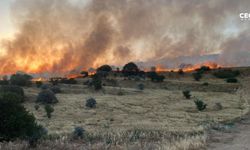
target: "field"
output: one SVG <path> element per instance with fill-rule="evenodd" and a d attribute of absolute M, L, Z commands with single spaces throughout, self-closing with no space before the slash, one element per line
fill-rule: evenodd
<path fill-rule="evenodd" d="M 214 77 L 209 73 L 204 76 L 201 81 L 196 82 L 188 72 L 184 75 L 173 74 L 165 74 L 166 80 L 162 83 L 154 83 L 149 80 L 142 80 L 138 81 L 130 80 L 119 77 L 111 77 L 104 81 L 106 86 L 100 91 L 96 91 L 83 84 L 89 78 L 81 79 L 77 79 L 78 84 L 74 85 L 59 84 L 63 92 L 56 95 L 60 102 L 53 106 L 55 110 L 52 115 L 52 119 L 48 119 L 42 104 L 38 110 L 35 109 L 36 102 L 36 97 L 41 90 L 34 85 L 25 89 L 25 93 L 27 100 L 24 104 L 27 109 L 34 114 L 39 124 L 47 128 L 51 136 L 62 141 L 60 145 L 49 141 L 42 144 L 44 149 L 51 144 L 59 149 L 66 145 L 70 147 L 64 149 L 80 149 L 82 144 L 87 149 L 105 149 L 104 147 L 111 149 L 151 149 L 190 149 L 201 149 L 206 147 L 207 129 L 212 126 L 218 124 L 231 122 L 247 114 L 249 110 L 249 99 L 247 91 L 249 86 L 248 69 L 243 69 L 244 73 L 239 79 L 240 83 L 226 83 L 224 79 L 218 79 Z M 67 142 L 75 127 L 83 127 L 88 133 L 88 140 L 82 141 Z M 198 98 L 207 104 L 207 109 L 203 111 L 197 111 L 194 101 Z M 86 100 L 91 97 L 95 98 L 97 102 L 96 108 L 90 109 L 85 106 Z M 190 90 L 192 95 L 191 99 L 186 99 L 183 95 L 183 90 Z M 137 86 L 141 83 L 145 85 L 145 90 L 140 90 Z M 216 103 L 220 103 L 224 108 L 217 110 Z M 203 84 L 208 82 L 208 86 Z M 90 141 L 91 144 L 86 144 Z M 10 146 L 7 143 L 6 147 Z"/>

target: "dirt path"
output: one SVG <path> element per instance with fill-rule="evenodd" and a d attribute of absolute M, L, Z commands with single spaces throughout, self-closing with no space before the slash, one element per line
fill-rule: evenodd
<path fill-rule="evenodd" d="M 234 124 L 229 128 L 223 131 L 213 130 L 209 133 L 209 139 L 208 150 L 250 150 L 250 114 L 247 114 L 249 115 L 243 117 L 242 120 Z M 240 82 L 242 82 L 245 93 L 245 96 L 249 103 L 250 105 L 250 79 L 249 77 L 244 79 Z"/>
<path fill-rule="evenodd" d="M 216 130 L 211 131 L 210 136 L 208 148 L 208 150 L 250 150 L 250 115 L 249 115 L 244 118 L 244 119 L 237 123 L 232 126 L 231 128 L 224 131 L 220 131 Z"/>

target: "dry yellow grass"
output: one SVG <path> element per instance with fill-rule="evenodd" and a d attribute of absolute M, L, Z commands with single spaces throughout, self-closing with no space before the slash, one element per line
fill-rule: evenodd
<path fill-rule="evenodd" d="M 63 133 L 71 133 L 76 126 L 80 126 L 91 132 L 96 132 L 101 130 L 112 131 L 116 131 L 118 132 L 138 128 L 150 130 L 160 130 L 172 132 L 189 132 L 203 130 L 203 124 L 210 121 L 215 122 L 221 122 L 234 119 L 248 112 L 247 108 L 244 101 L 240 100 L 240 91 L 235 93 L 215 92 L 192 92 L 192 96 L 202 100 L 209 105 L 204 112 L 198 112 L 193 101 L 195 98 L 188 100 L 184 98 L 180 90 L 171 91 L 163 89 L 146 89 L 143 91 L 139 91 L 133 88 L 122 88 L 124 95 L 120 96 L 117 93 L 119 92 L 119 88 L 111 87 L 105 87 L 105 92 L 94 92 L 82 85 L 78 85 L 74 86 L 62 86 L 64 91 L 68 91 L 68 93 L 58 94 L 59 103 L 54 106 L 55 110 L 51 119 L 48 119 L 42 106 L 37 112 L 34 107 L 35 103 L 35 97 L 39 90 L 32 88 L 26 89 L 26 93 L 31 99 L 25 103 L 25 107 L 35 115 L 37 119 L 37 121 L 48 129 L 50 133 L 62 134 Z M 85 107 L 85 100 L 93 96 L 97 101 L 97 108 L 93 109 L 89 109 Z M 215 103 L 222 103 L 223 109 L 218 111 L 214 109 Z"/>
<path fill-rule="evenodd" d="M 205 149 L 206 145 L 206 129 L 212 124 L 220 122 L 231 121 L 242 116 L 248 112 L 249 108 L 248 104 L 250 100 L 248 94 L 250 78 L 245 78 L 241 79 L 241 85 L 237 84 L 228 84 L 224 81 L 208 77 L 204 78 L 201 82 L 194 82 L 191 77 L 186 77 L 182 80 L 178 79 L 169 79 L 163 83 L 152 83 L 149 81 L 126 81 L 120 80 L 118 84 L 123 88 L 107 86 L 101 91 L 97 92 L 81 84 L 75 85 L 60 85 L 63 91 L 63 94 L 57 94 L 60 103 L 54 105 L 55 111 L 52 115 L 52 119 L 47 118 L 42 104 L 39 110 L 35 110 L 35 102 L 39 89 L 33 87 L 25 89 L 25 93 L 28 98 L 24 105 L 37 119 L 38 123 L 46 127 L 51 135 L 55 136 L 52 141 L 48 140 L 41 141 L 36 148 L 38 150 L 48 150 L 52 147 L 57 150 L 100 149 L 123 150 L 150 150 L 148 149 L 163 150 L 168 149 L 175 150 L 198 149 Z M 23 141 L 17 141 L 14 143 L 0 143 L 0 149 L 7 150 L 28 149 L 29 147 L 27 143 Z M 72 141 L 70 135 L 76 126 L 80 126 L 87 130 L 87 134 L 88 138 L 78 141 Z M 197 111 L 194 103 L 195 97 L 203 100 L 208 106 L 206 110 L 202 112 Z M 94 109 L 89 109 L 85 107 L 86 98 L 94 97 L 97 101 L 97 107 Z M 191 89 L 191 93 L 193 97 L 189 100 L 185 99 L 181 92 L 186 89 Z M 137 83 L 145 83 L 146 89 L 142 91 L 136 89 Z M 216 110 L 213 106 L 217 103 L 222 103 L 223 110 Z M 201 85 L 204 82 L 209 82 L 208 86 Z M 123 95 L 119 96 L 120 91 Z"/>

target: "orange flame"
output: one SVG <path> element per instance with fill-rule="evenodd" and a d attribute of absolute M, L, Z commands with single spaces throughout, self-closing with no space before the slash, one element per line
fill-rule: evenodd
<path fill-rule="evenodd" d="M 192 72 L 202 67 L 203 66 L 209 67 L 211 69 L 217 69 L 221 67 L 223 67 L 213 62 L 205 62 L 203 63 L 197 64 L 189 66 L 182 68 L 181 68 L 184 72 Z M 161 65 L 157 65 L 155 69 L 156 72 L 168 72 L 172 71 L 177 72 L 181 69 L 180 68 L 174 68 L 170 69 L 171 68 L 165 68 Z M 144 70 L 147 71 L 149 70 Z"/>

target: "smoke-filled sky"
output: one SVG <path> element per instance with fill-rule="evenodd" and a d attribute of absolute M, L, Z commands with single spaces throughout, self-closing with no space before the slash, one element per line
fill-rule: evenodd
<path fill-rule="evenodd" d="M 180 58 L 187 57 L 194 58 L 205 55 L 218 54 L 215 61 L 223 65 L 238 66 L 245 66 L 250 65 L 250 20 L 246 20 L 242 21 L 238 14 L 243 13 L 250 13 L 250 0 L 0 0 L 0 32 L 1 48 L 0 65 L 1 63 L 0 73 L 12 73 L 20 70 L 33 73 L 44 72 L 63 72 L 75 69 L 82 69 L 92 67 L 96 67 L 105 63 L 116 65 L 121 65 L 129 61 L 144 62 L 168 62 L 161 60 L 181 61 Z M 164 66 L 168 66 L 168 64 L 160 64 Z"/>

